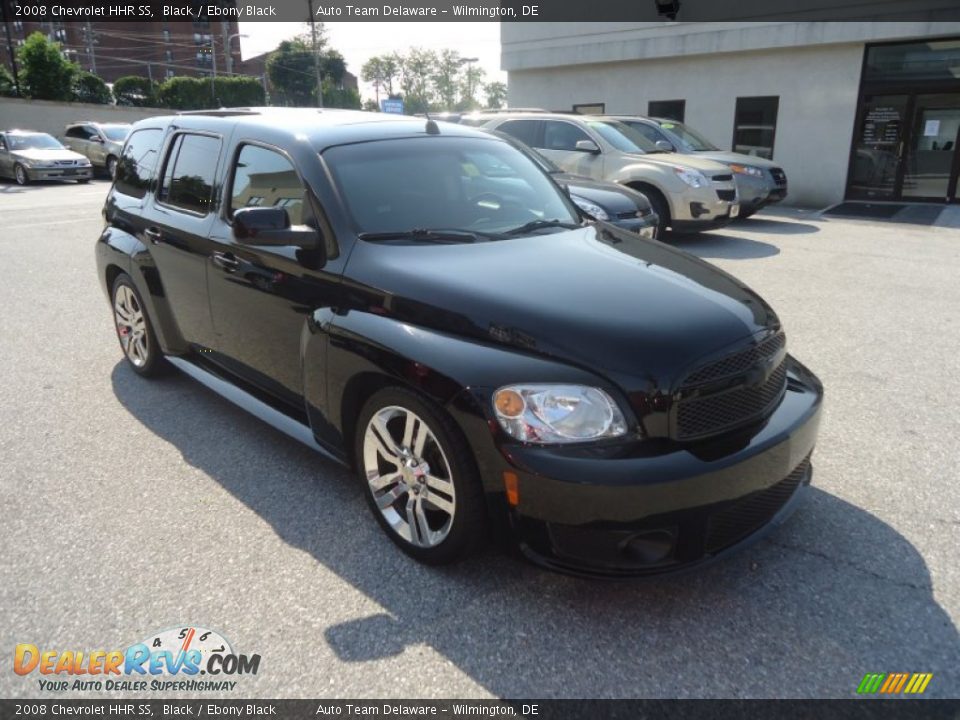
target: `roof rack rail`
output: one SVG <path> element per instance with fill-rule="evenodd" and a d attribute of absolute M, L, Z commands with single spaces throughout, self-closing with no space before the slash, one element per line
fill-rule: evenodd
<path fill-rule="evenodd" d="M 200 116 L 225 117 L 235 116 L 258 115 L 262 112 L 258 109 L 245 107 L 243 108 L 224 108 L 199 110 L 179 111 L 177 115 Z"/>

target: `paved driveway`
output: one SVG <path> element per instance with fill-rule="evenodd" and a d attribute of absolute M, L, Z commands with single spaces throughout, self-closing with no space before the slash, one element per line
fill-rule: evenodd
<path fill-rule="evenodd" d="M 928 696 L 960 696 L 960 569 L 956 560 L 960 526 L 960 230 L 764 215 L 698 238 L 674 238 L 675 243 L 733 272 L 762 293 L 782 315 L 792 352 L 822 376 L 828 394 L 810 499 L 778 533 L 724 563 L 690 575 L 644 583 L 597 583 L 553 575 L 493 550 L 459 567 L 436 570 L 415 565 L 383 538 L 347 472 L 267 427 L 183 376 L 149 383 L 125 368 L 95 274 L 93 250 L 106 183 L 86 185 L 0 186 L 0 523 L 3 549 L 0 569 L 0 650 L 11 657 L 15 643 L 31 642 L 52 650 L 122 648 L 163 628 L 195 624 L 220 630 L 239 651 L 263 656 L 258 676 L 239 678 L 239 697 L 758 697 L 851 696 L 865 672 L 934 672 Z M 37 676 L 15 677 L 8 663 L 0 676 L 0 696 L 38 696 Z"/>

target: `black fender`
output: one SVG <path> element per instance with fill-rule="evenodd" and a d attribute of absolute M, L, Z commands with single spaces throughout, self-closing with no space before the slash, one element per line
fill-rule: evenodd
<path fill-rule="evenodd" d="M 129 275 L 143 300 L 163 354 L 180 355 L 189 352 L 189 345 L 183 338 L 173 318 L 156 265 L 147 247 L 134 235 L 114 225 L 108 225 L 102 232 L 97 244 L 98 275 L 109 301 L 113 282 L 119 270 Z"/>
<path fill-rule="evenodd" d="M 587 371 L 512 348 L 483 343 L 404 322 L 382 314 L 353 310 L 342 313 L 326 308 L 313 312 L 302 339 L 305 403 L 316 440 L 351 462 L 354 423 L 368 395 L 386 385 L 401 385 L 419 392 L 445 409 L 457 423 L 474 452 L 487 491 L 502 493 L 500 441 L 507 439 L 493 417 L 489 399 L 495 389 L 515 382 L 549 382 L 587 384 L 620 394 L 608 381 Z"/>

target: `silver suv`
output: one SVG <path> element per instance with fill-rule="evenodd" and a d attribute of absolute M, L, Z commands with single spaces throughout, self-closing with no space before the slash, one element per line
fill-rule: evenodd
<path fill-rule="evenodd" d="M 787 176 L 783 169 L 770 160 L 757 156 L 721 150 L 692 128 L 679 121 L 661 118 L 617 116 L 620 121 L 641 133 L 660 148 L 684 154 L 717 161 L 726 165 L 733 171 L 741 204 L 740 218 L 749 217 L 765 206 L 783 200 L 787 194 Z"/>
<path fill-rule="evenodd" d="M 104 169 L 113 179 L 116 169 L 116 164 L 131 126 L 127 124 L 112 123 L 108 124 L 87 121 L 75 123 L 65 126 L 64 143 L 70 149 L 87 157 L 95 168 Z"/>
<path fill-rule="evenodd" d="M 491 114 L 484 126 L 507 133 L 536 149 L 567 172 L 619 183 L 639 191 L 648 197 L 660 219 L 659 231 L 669 227 L 677 231 L 702 231 L 724 226 L 737 216 L 739 211 L 737 191 L 730 168 L 717 162 L 664 151 L 631 128 L 610 117 L 541 113 Z"/>

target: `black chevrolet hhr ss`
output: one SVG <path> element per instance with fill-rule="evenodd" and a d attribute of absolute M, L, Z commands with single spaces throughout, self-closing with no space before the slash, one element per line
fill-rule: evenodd
<path fill-rule="evenodd" d="M 784 330 L 772 308 L 735 278 L 686 253 L 582 215 L 553 179 L 513 145 L 479 130 L 415 118 L 336 110 L 236 109 L 146 119 L 133 126 L 104 209 L 106 225 L 96 247 L 99 277 L 109 298 L 120 343 L 133 371 L 148 378 L 175 366 L 271 423 L 355 469 L 374 516 L 398 547 L 427 564 L 456 561 L 492 537 L 511 537 L 529 558 L 560 570 L 598 576 L 644 575 L 695 566 L 762 534 L 790 513 L 809 481 L 823 393 L 818 378 L 787 353 Z"/>

